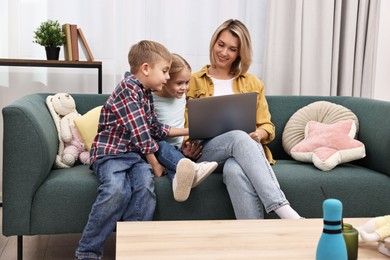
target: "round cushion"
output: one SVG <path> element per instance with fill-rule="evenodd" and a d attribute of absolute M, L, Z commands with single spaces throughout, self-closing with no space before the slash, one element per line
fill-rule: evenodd
<path fill-rule="evenodd" d="M 357 116 L 353 112 L 347 108 L 343 106 L 333 103 L 326 101 L 317 101 L 306 106 L 302 108 L 297 111 L 291 116 L 284 129 L 282 137 L 282 142 L 285 152 L 291 155 L 291 149 L 305 138 L 305 127 L 309 121 L 315 121 L 327 124 L 332 124 L 339 121 L 344 120 L 351 119 L 355 121 L 356 127 L 356 133 L 358 133 L 359 128 L 359 124 Z"/>

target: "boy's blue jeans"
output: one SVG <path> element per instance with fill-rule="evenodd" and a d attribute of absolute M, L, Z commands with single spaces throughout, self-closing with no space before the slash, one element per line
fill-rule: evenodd
<path fill-rule="evenodd" d="M 175 175 L 176 171 L 176 167 L 179 161 L 185 157 L 176 147 L 170 144 L 169 144 L 165 141 L 160 141 L 159 143 L 158 141 L 159 149 L 155 154 L 156 157 L 160 164 L 164 166 L 166 170 L 167 174 L 171 181 L 172 181 Z"/>
<path fill-rule="evenodd" d="M 152 220 L 156 204 L 156 196 L 154 191 L 153 174 L 151 166 L 137 153 L 122 154 L 106 156 L 95 161 L 91 167 L 101 183 L 98 189 L 98 194 L 90 213 L 88 221 L 85 227 L 78 247 L 76 251 L 76 257 L 83 259 L 101 259 L 103 254 L 103 248 L 105 242 L 114 230 L 117 222 L 121 220 L 128 221 L 145 221 Z"/>

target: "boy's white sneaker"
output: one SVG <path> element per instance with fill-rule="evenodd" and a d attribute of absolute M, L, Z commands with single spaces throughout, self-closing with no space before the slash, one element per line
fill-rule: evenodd
<path fill-rule="evenodd" d="M 188 199 L 193 183 L 195 177 L 196 169 L 195 163 L 190 160 L 186 158 L 182 158 L 178 163 L 176 168 L 176 172 L 175 176 L 172 181 L 172 186 L 174 198 L 176 201 L 181 202 L 185 201 Z"/>
<path fill-rule="evenodd" d="M 192 188 L 194 188 L 204 181 L 213 171 L 217 168 L 218 164 L 217 162 L 203 162 L 199 163 L 195 163 L 195 176 L 194 180 L 192 184 Z"/>

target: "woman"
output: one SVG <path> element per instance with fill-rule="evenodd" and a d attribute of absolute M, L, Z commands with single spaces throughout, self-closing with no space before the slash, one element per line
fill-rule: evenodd
<path fill-rule="evenodd" d="M 290 205 L 281 189 L 270 164 L 275 162 L 270 151 L 266 145 L 274 139 L 275 133 L 275 128 L 272 122 L 264 92 L 264 85 L 257 77 L 247 72 L 251 64 L 252 46 L 249 32 L 245 25 L 238 20 L 229 19 L 219 26 L 212 36 L 210 44 L 210 65 L 206 65 L 199 71 L 192 74 L 187 95 L 187 99 L 199 98 L 248 92 L 258 92 L 257 124 L 256 131 L 248 134 L 242 131 L 231 131 L 208 140 L 203 143 L 202 155 L 198 161 L 216 161 L 219 165 L 223 165 L 223 179 L 227 187 L 237 219 L 257 219 L 264 218 L 263 205 L 267 212 L 273 211 L 281 218 L 297 219 L 301 217 Z"/>

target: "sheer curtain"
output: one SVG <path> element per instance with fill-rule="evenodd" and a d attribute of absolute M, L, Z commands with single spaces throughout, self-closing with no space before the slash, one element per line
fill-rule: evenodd
<path fill-rule="evenodd" d="M 187 1 L 175 0 L 165 1 L 159 0 L 131 1 L 121 0 L 115 2 L 114 16 L 111 22 L 116 34 L 109 37 L 110 41 L 114 40 L 116 48 L 111 57 L 107 57 L 108 61 L 112 59 L 116 61 L 115 73 L 116 75 L 115 82 L 122 77 L 123 70 L 128 67 L 127 58 L 127 53 L 131 44 L 143 39 L 155 40 L 167 46 L 170 51 L 178 53 L 188 60 L 194 71 L 198 70 L 209 61 L 209 44 L 211 36 L 215 29 L 224 21 L 231 18 L 239 19 L 247 25 L 252 35 L 254 49 L 254 62 L 252 68 L 252 72 L 260 76 L 262 70 L 264 38 L 267 4 L 268 0 L 211 0 L 199 0 Z"/>
<path fill-rule="evenodd" d="M 110 93 L 124 72 L 128 68 L 127 55 L 130 46 L 140 40 L 145 39 L 159 41 L 168 47 L 172 52 L 176 52 L 187 58 L 194 70 L 198 70 L 205 64 L 209 62 L 208 55 L 209 43 L 212 33 L 222 22 L 230 18 L 240 19 L 246 24 L 251 33 L 254 49 L 254 63 L 250 71 L 259 76 L 262 69 L 265 26 L 268 0 L 158 0 L 118 0 L 114 1 L 92 0 L 70 0 L 66 1 L 54 0 L 1 0 L 8 12 L 2 11 L 5 15 L 0 19 L 5 20 L 7 25 L 2 24 L 1 29 L 7 37 L 1 39 L 1 47 L 0 56 L 10 58 L 22 58 L 45 59 L 45 53 L 43 47 L 33 43 L 33 32 L 41 22 L 47 19 L 57 20 L 61 23 L 73 23 L 82 28 L 95 59 L 103 62 L 103 93 Z M 38 91 L 45 91 L 47 86 L 57 86 L 51 90 L 58 91 L 67 87 L 69 92 L 93 92 L 96 79 L 94 72 L 77 70 L 76 71 L 54 70 L 57 75 L 53 76 L 53 69 L 38 69 L 33 72 L 31 76 L 33 80 L 43 84 L 35 84 Z M 14 85 L 14 81 L 0 80 L 0 86 Z M 63 60 L 63 48 L 59 57 Z"/>
<path fill-rule="evenodd" d="M 267 94 L 321 95 L 343 95 L 371 97 L 374 78 L 377 31 L 380 1 L 357 0 L 311 1 L 299 0 L 278 0 L 269 2 L 264 68 L 263 78 L 267 87 Z"/>

